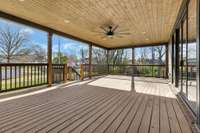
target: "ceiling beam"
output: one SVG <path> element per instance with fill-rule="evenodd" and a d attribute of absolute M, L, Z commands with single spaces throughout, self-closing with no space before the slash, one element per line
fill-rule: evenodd
<path fill-rule="evenodd" d="M 36 23 L 25 19 L 21 18 L 20 17 L 9 14 L 2 11 L 0 11 L 0 17 L 8 20 L 12 21 L 28 26 L 39 29 L 44 31 L 49 32 L 65 37 L 73 40 L 78 41 L 85 43 L 94 45 L 95 46 L 100 47 L 104 49 L 108 49 L 108 48 L 95 43 L 84 39 L 82 39 L 78 37 L 76 37 L 72 35 L 65 33 L 61 31 L 59 31 L 55 29 L 53 29 L 49 27 Z"/>
<path fill-rule="evenodd" d="M 123 47 L 109 48 L 109 50 L 123 49 L 134 48 L 146 47 L 157 46 L 164 45 L 168 45 L 168 42 L 163 42 L 165 43 L 157 43 L 151 44 L 147 44 L 139 45 L 141 44 L 137 45 L 131 45 L 133 46 L 128 45 Z"/>
<path fill-rule="evenodd" d="M 175 32 L 176 30 L 179 26 L 183 17 L 184 17 L 186 10 L 187 12 L 187 7 L 190 0 L 183 0 L 180 8 L 175 22 L 172 30 L 170 34 L 172 35 L 170 37 L 169 40 L 170 43 L 170 40 L 172 36 Z"/>

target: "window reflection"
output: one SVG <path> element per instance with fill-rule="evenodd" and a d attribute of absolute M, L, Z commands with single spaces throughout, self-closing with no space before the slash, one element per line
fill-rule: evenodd
<path fill-rule="evenodd" d="M 196 110 L 196 7 L 196 0 L 191 0 L 193 1 L 190 1 L 188 9 L 188 61 L 187 59 L 188 63 L 188 97 L 187 97 L 190 103 L 191 103 L 191 106 L 195 112 Z"/>

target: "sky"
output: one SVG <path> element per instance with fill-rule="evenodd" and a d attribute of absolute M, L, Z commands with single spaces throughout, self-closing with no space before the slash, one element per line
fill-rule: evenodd
<path fill-rule="evenodd" d="M 39 45 L 45 49 L 47 50 L 47 32 L 42 31 L 31 27 L 20 24 L 3 19 L 0 18 L 0 29 L 5 28 L 3 27 L 7 26 L 11 27 L 12 30 L 18 30 L 24 32 L 28 34 L 30 38 L 28 39 L 32 42 L 31 43 Z M 68 55 L 76 55 L 79 59 L 80 55 L 80 49 L 88 49 L 88 45 L 84 43 L 76 41 L 59 36 L 54 34 L 53 37 L 52 44 L 52 48 L 53 54 L 57 52 L 58 52 L 58 44 L 60 40 L 60 49 L 62 53 L 66 53 Z"/>

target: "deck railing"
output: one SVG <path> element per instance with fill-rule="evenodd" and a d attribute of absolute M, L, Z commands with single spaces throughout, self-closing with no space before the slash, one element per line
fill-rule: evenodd
<path fill-rule="evenodd" d="M 130 75 L 138 76 L 149 77 L 166 78 L 166 66 L 164 65 L 109 65 L 109 73 L 113 74 Z"/>
<path fill-rule="evenodd" d="M 23 64 L 13 63 L 11 64 L 0 64 L 0 91 L 4 91 L 16 89 L 30 87 L 46 84 L 47 84 L 47 73 L 48 65 L 46 64 L 33 64 L 31 63 L 27 64 Z"/>
<path fill-rule="evenodd" d="M 11 63 L 7 64 L 3 63 L 5 64 L 0 64 L 0 92 L 8 91 L 13 90 L 24 88 L 33 87 L 41 85 L 44 85 L 48 83 L 48 64 L 44 63 Z M 66 80 L 78 80 L 80 79 L 80 75 L 75 69 L 71 67 L 67 67 L 66 65 L 62 64 L 53 64 L 52 69 L 53 67 L 52 80 L 53 78 L 53 83 L 58 83 L 62 82 Z"/>
<path fill-rule="evenodd" d="M 91 70 L 92 68 L 91 72 L 92 76 L 109 74 L 120 75 L 128 75 L 132 76 L 133 75 L 138 76 L 151 77 L 166 78 L 166 66 L 164 65 L 131 65 L 101 65 L 93 64 Z M 84 77 L 88 77 L 89 71 L 89 64 L 84 64 L 84 68 L 83 66 L 84 72 Z"/>
<path fill-rule="evenodd" d="M 182 72 L 182 78 L 184 79 L 188 78 L 188 80 L 196 80 L 196 71 L 197 73 L 196 65 L 183 65 L 182 71 L 180 66 L 180 75 Z"/>
<path fill-rule="evenodd" d="M 106 75 L 108 74 L 108 65 L 104 64 L 92 64 L 91 67 L 91 76 L 95 76 Z M 83 68 L 84 78 L 87 77 L 89 77 L 89 64 L 83 64 Z"/>

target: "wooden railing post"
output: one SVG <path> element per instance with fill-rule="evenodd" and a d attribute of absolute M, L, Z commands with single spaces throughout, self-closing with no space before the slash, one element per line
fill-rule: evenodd
<path fill-rule="evenodd" d="M 80 80 L 83 80 L 84 78 L 84 71 L 83 64 L 81 64 L 80 67 Z"/>
<path fill-rule="evenodd" d="M 69 67 L 68 70 L 68 78 L 71 82 L 72 78 L 72 70 L 71 69 L 73 68 Z"/>
<path fill-rule="evenodd" d="M 135 48 L 132 48 L 132 67 L 133 67 L 132 69 L 132 73 L 133 77 L 135 73 L 135 69 L 136 69 L 134 65 L 135 65 Z"/>
<path fill-rule="evenodd" d="M 165 61 L 166 69 L 165 73 L 166 71 L 165 76 L 167 79 L 168 77 L 168 70 L 169 72 L 168 67 L 169 69 L 168 64 L 169 66 L 168 61 L 169 57 L 168 56 L 168 45 L 165 45 L 166 51 L 166 56 L 165 54 L 166 58 Z"/>
<path fill-rule="evenodd" d="M 91 80 L 92 76 L 92 45 L 89 45 L 89 77 Z"/>
<path fill-rule="evenodd" d="M 52 63 L 52 34 L 50 31 L 48 34 L 48 86 L 50 87 L 52 84 L 52 68 L 53 70 Z"/>
<path fill-rule="evenodd" d="M 109 49 L 107 49 L 107 72 L 109 75 L 110 71 L 109 68 L 110 70 L 109 65 Z"/>
<path fill-rule="evenodd" d="M 67 82 L 67 77 L 68 71 L 67 64 L 64 64 L 64 82 Z"/>

